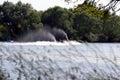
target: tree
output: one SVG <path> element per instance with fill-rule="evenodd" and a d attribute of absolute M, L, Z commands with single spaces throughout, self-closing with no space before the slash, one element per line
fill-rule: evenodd
<path fill-rule="evenodd" d="M 31 5 L 27 3 L 28 4 L 23 4 L 23 3 L 19 1 L 18 3 L 14 4 L 10 2 L 6 1 L 8 2 L 4 2 L 1 6 L 0 4 L 0 25 L 3 25 L 5 28 L 7 32 L 3 34 L 9 36 L 5 38 L 7 39 L 4 39 L 4 40 L 8 39 L 7 40 L 15 39 L 19 37 L 21 35 L 31 30 L 34 30 L 39 28 L 42 27 L 41 18 L 42 12 L 39 12 L 33 9 Z"/>
<path fill-rule="evenodd" d="M 5 26 L 1 24 L 0 25 L 0 41 L 4 41 L 2 40 L 6 41 L 4 40 L 9 40 L 10 36 Z"/>
<path fill-rule="evenodd" d="M 84 3 L 80 4 L 74 8 L 74 13 L 79 13 L 83 12 L 88 15 L 96 17 L 101 19 L 106 18 L 108 18 L 106 17 L 110 15 L 110 13 L 108 9 L 102 9 L 104 10 L 99 9 L 99 6 L 98 8 L 96 3 L 92 4 L 94 3 L 90 2 L 85 1 Z"/>
<path fill-rule="evenodd" d="M 120 40 L 120 17 L 118 16 L 110 16 L 112 17 L 108 17 L 110 18 L 106 20 L 105 26 L 104 35 L 107 36 L 107 41 L 110 42 L 119 42 Z"/>
<path fill-rule="evenodd" d="M 64 30 L 68 35 L 68 37 L 77 40 L 81 40 L 93 42 L 99 41 L 100 42 L 115 42 L 113 41 L 119 42 L 120 40 L 120 17 L 115 14 L 112 14 L 110 11 L 111 9 L 116 10 L 114 9 L 108 5 L 103 8 L 103 6 L 99 7 L 97 5 L 96 0 L 86 0 L 81 4 L 80 4 L 74 8 L 70 9 L 68 9 L 62 8 L 57 6 L 53 8 L 49 8 L 49 9 L 43 12 L 34 10 L 30 4 L 25 4 L 19 1 L 18 3 L 14 4 L 10 2 L 5 2 L 1 5 L 0 6 L 0 40 L 9 40 L 14 39 L 14 40 L 22 35 L 26 34 L 27 32 L 40 29 L 43 25 L 48 25 L 52 28 L 56 27 Z M 120 2 L 118 1 L 111 1 L 110 5 L 111 4 L 117 6 L 114 4 Z"/>
<path fill-rule="evenodd" d="M 101 32 L 101 23 L 100 19 L 93 17 L 90 16 L 84 13 L 76 13 L 74 19 L 74 25 L 73 23 L 74 27 L 73 25 L 74 29 L 78 32 L 75 34 L 79 37 L 75 37 L 79 40 L 88 41 L 96 41 L 99 39 L 97 38 L 98 36 Z"/>
<path fill-rule="evenodd" d="M 11 20 L 12 16 L 11 18 L 12 14 L 11 15 L 12 11 L 10 10 L 14 8 L 14 5 L 10 2 L 4 2 L 2 6 L 1 4 L 1 11 L 0 9 L 1 17 L 1 21 L 0 22 L 3 27 L 4 27 L 4 32 L 3 30 L 1 31 L 5 33 L 2 35 L 8 36 L 10 37 L 5 37 L 3 38 L 7 38 L 3 40 L 7 40 L 11 39 L 12 34 L 11 36 L 12 32 L 12 28 L 11 30 L 12 26 Z"/>
<path fill-rule="evenodd" d="M 114 14 L 115 13 L 118 12 L 120 9 L 118 5 L 120 4 L 120 0 L 109 0 L 107 4 L 105 5 L 101 4 L 97 4 L 99 3 L 100 0 L 83 0 L 85 1 L 81 0 L 63 0 L 68 3 L 72 3 L 73 2 L 74 3 L 79 1 L 83 1 L 84 4 L 86 2 L 92 4 L 96 4 L 100 5 L 99 6 L 98 5 L 99 9 L 103 10 L 101 9 L 108 9 L 109 11 L 112 10 Z M 116 7 L 117 7 L 117 8 L 116 9 Z"/>
<path fill-rule="evenodd" d="M 66 30 L 64 31 L 68 33 L 66 34 L 70 34 L 67 36 L 71 36 L 71 35 L 73 31 L 72 25 L 73 23 L 73 13 L 70 11 L 66 9 L 56 6 L 56 7 L 48 9 L 48 10 L 43 13 L 42 20 L 43 24 L 50 25 L 48 26 L 60 28 L 64 30 Z"/>

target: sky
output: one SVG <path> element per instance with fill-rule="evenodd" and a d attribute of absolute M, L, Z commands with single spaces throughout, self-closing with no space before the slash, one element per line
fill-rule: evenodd
<path fill-rule="evenodd" d="M 43 11 L 48 9 L 49 8 L 56 6 L 59 6 L 65 8 L 74 8 L 74 6 L 83 2 L 85 0 L 78 0 L 78 2 L 74 3 L 73 2 L 68 4 L 69 3 L 64 2 L 64 0 L 0 0 L 0 4 L 1 4 L 5 1 L 13 2 L 14 3 L 18 3 L 16 2 L 20 1 L 24 3 L 28 3 L 31 4 L 33 8 L 39 11 L 39 10 L 43 10 Z M 109 3 L 107 2 L 111 0 L 109 0 L 99 0 L 99 3 L 105 4 Z M 116 14 L 120 14 L 120 10 L 119 12 Z M 77 0 L 72 0 L 75 1 Z"/>
<path fill-rule="evenodd" d="M 70 3 L 69 5 L 68 3 L 64 2 L 64 0 L 8 0 L 9 2 L 17 3 L 18 1 L 22 1 L 23 3 L 30 3 L 32 5 L 33 8 L 37 10 L 47 10 L 48 8 L 50 8 L 50 7 L 54 7 L 54 6 L 60 6 L 65 8 L 73 8 L 74 6 L 75 5 L 78 4 L 78 3 Z M 7 1 L 7 0 L 0 0 L 0 4 L 2 4 L 4 1 Z M 83 0 L 80 1 L 83 1 Z M 79 3 L 80 3 L 80 2 Z"/>
<path fill-rule="evenodd" d="M 30 3 L 34 9 L 39 10 L 46 10 L 51 7 L 58 6 L 66 8 L 73 8 L 75 4 L 76 5 L 79 3 L 81 3 L 85 0 L 79 0 L 78 2 L 74 3 L 69 3 L 69 4 L 65 2 L 63 1 L 65 0 L 0 0 L 0 4 L 1 4 L 5 1 L 14 2 L 12 3 L 17 3 L 18 1 L 22 1 L 24 3 Z M 101 2 L 105 2 L 109 0 L 100 0 Z M 75 1 L 77 0 L 72 0 Z"/>

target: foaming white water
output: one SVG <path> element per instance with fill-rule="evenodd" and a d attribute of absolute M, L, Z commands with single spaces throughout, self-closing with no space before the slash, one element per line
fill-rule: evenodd
<path fill-rule="evenodd" d="M 82 44 L 76 41 L 68 41 L 60 42 L 56 42 L 42 41 L 38 41 L 36 42 L 0 42 L 0 44 L 5 45 L 47 45 L 45 46 L 50 45 L 59 45 L 57 46 L 66 45 L 78 45 Z"/>
<path fill-rule="evenodd" d="M 66 75 L 64 75 L 65 74 L 58 70 L 61 69 L 65 72 L 69 73 L 69 71 L 71 67 L 75 67 L 80 68 L 80 72 L 88 73 L 90 70 L 90 73 L 93 69 L 94 68 L 102 70 L 105 72 L 110 73 L 114 73 L 114 71 L 115 69 L 115 72 L 119 72 L 118 67 L 119 69 L 120 61 L 120 54 L 119 56 L 120 50 L 120 44 L 116 44 L 108 43 L 110 44 L 98 43 L 81 43 L 74 41 L 55 42 L 47 42 L 43 41 L 41 42 L 37 41 L 39 42 L 29 42 L 25 43 L 13 42 L 0 42 L 0 67 L 1 67 L 7 71 L 10 75 L 10 77 L 12 80 L 16 80 L 19 76 L 19 71 L 24 72 L 21 80 L 25 80 L 24 77 L 25 77 L 24 74 L 27 76 L 28 80 L 30 80 L 31 77 L 38 77 L 40 74 L 43 78 L 44 76 L 44 71 L 40 71 L 43 70 L 44 70 L 48 72 L 51 67 L 53 70 L 54 75 L 51 77 L 59 77 L 59 75 L 63 75 L 60 78 L 60 80 L 66 80 L 62 77 Z M 77 76 L 82 75 L 82 74 L 75 72 L 72 73 L 76 75 Z M 82 80 L 82 78 L 78 78 L 78 80 L 80 79 Z M 69 78 L 66 79 L 69 80 Z M 117 64 L 117 69 L 116 67 Z M 56 80 L 58 79 L 53 79 Z M 115 63 L 115 67 L 114 65 Z"/>

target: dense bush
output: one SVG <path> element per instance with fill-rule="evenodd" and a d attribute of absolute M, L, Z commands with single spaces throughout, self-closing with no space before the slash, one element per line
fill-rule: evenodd
<path fill-rule="evenodd" d="M 30 4 L 25 4 L 19 1 L 18 3 L 14 4 L 10 2 L 7 1 L 0 5 L 0 41 L 4 41 L 15 40 L 22 35 L 26 34 L 26 32 L 32 31 L 38 29 L 39 29 L 44 26 L 42 25 L 47 25 L 53 28 L 54 27 L 60 28 L 64 30 L 68 35 L 69 39 L 80 40 L 91 42 L 119 42 L 120 40 L 120 17 L 114 14 L 110 13 L 111 12 L 107 9 L 101 9 L 98 7 L 97 7 L 95 3 L 93 4 L 90 2 L 85 1 L 83 4 L 79 4 L 79 5 L 72 9 L 67 9 L 56 6 L 57 7 L 49 8 L 48 10 L 44 11 L 36 11 L 35 8 L 34 10 Z"/>

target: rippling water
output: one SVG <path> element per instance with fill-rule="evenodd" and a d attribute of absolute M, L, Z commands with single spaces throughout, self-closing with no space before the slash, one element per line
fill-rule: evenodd
<path fill-rule="evenodd" d="M 11 43 L 0 43 L 0 56 L 1 64 L 0 64 L 2 68 L 6 69 L 7 72 L 11 74 L 10 75 L 12 79 L 16 79 L 17 78 L 19 73 L 16 69 L 21 69 L 21 64 L 24 65 L 25 68 L 24 68 L 27 74 L 32 76 L 34 77 L 38 76 L 39 69 L 38 71 L 35 71 L 34 68 L 35 69 L 39 67 L 44 67 L 46 70 L 51 67 L 55 69 L 58 67 L 62 69 L 67 72 L 72 67 L 77 67 L 82 69 L 79 69 L 83 72 L 90 72 L 95 68 L 102 70 L 108 73 L 112 73 L 119 72 L 118 67 L 119 69 L 120 59 L 120 44 L 118 43 L 82 43 L 71 41 L 69 42 L 62 42 L 64 43 L 56 42 L 35 42 L 29 43 L 31 42 L 25 43 L 19 43 L 15 42 Z M 81 75 L 75 72 L 73 72 L 74 74 L 79 75 Z M 29 72 L 29 70 L 31 70 L 31 74 Z M 33 70 L 32 70 L 30 69 L 33 67 Z M 113 68 L 115 69 L 117 70 L 113 70 Z M 63 74 L 61 73 L 60 73 L 61 75 Z M 57 73 L 56 76 L 58 76 Z M 35 74 L 37 75 L 32 75 Z M 116 66 L 117 64 L 117 68 Z"/>

